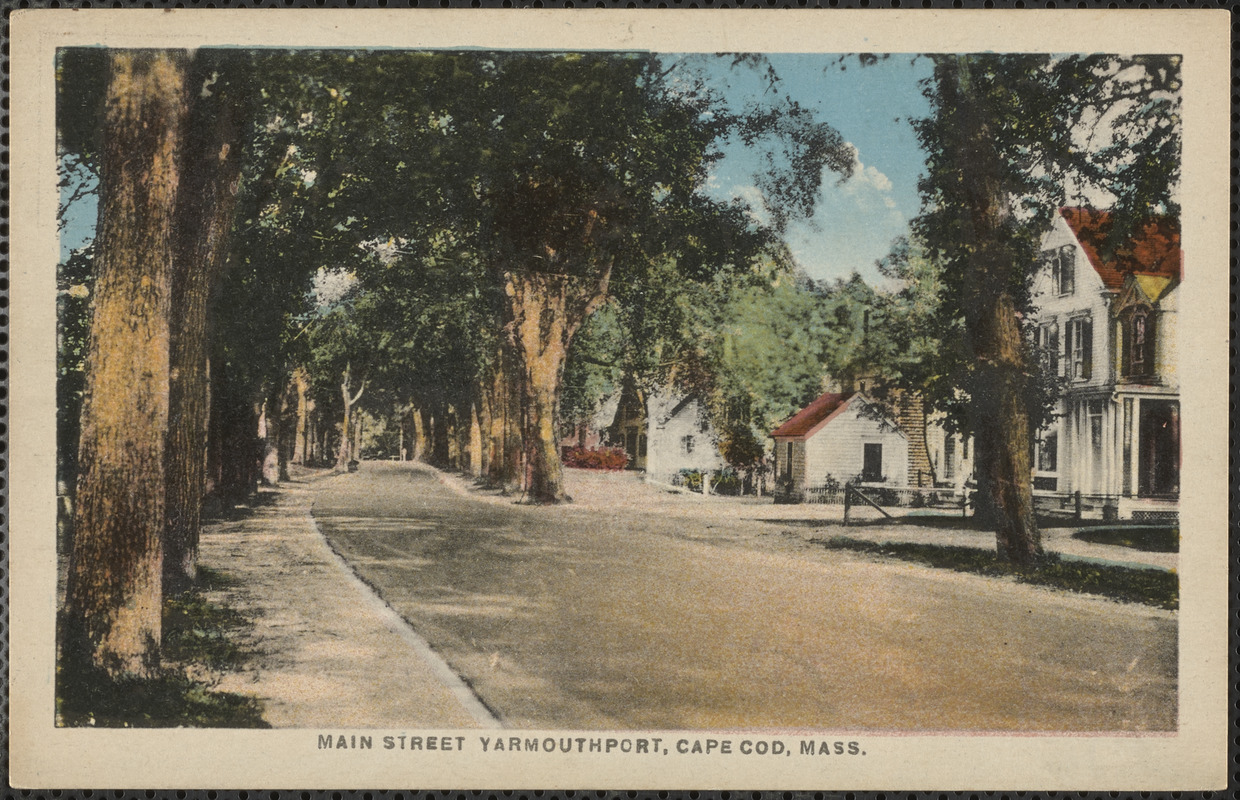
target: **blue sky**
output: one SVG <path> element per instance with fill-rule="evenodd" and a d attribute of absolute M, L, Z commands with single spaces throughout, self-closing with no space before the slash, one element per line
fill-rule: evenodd
<path fill-rule="evenodd" d="M 893 239 L 908 232 L 908 221 L 919 212 L 917 182 L 926 165 L 910 121 L 927 115 L 929 108 L 919 86 L 920 79 L 928 77 L 932 66 L 928 59 L 898 54 L 863 68 L 856 58 L 827 54 L 781 54 L 768 57 L 781 79 L 780 91 L 815 112 L 820 120 L 833 125 L 856 150 L 857 172 L 843 183 L 835 173 L 827 173 L 814 217 L 789 229 L 789 244 L 800 265 L 815 279 L 845 278 L 855 271 L 872 284 L 881 280 L 874 263 L 888 253 Z M 728 151 L 717 171 L 714 191 L 721 196 L 754 196 L 752 175 L 758 160 L 740 147 Z M 733 102 L 763 98 L 767 86 L 752 70 L 712 68 L 712 80 L 726 89 Z"/>
<path fill-rule="evenodd" d="M 908 231 L 908 222 L 918 211 L 917 181 L 925 161 L 909 121 L 925 115 L 929 109 L 917 83 L 931 71 L 929 59 L 896 54 L 871 66 L 861 67 L 856 59 L 829 54 L 779 54 L 768 57 L 782 81 L 779 90 L 815 112 L 819 119 L 833 125 L 856 149 L 857 173 L 842 184 L 835 174 L 827 174 L 814 217 L 792 225 L 788 233 L 789 244 L 800 265 L 815 279 L 843 278 L 856 271 L 873 284 L 880 280 L 874 263 L 888 253 L 892 240 Z M 713 189 L 719 196 L 756 197 L 752 175 L 759 165 L 753 153 L 738 147 L 729 149 L 716 171 Z M 754 70 L 727 68 L 727 59 L 710 60 L 709 74 L 713 83 L 735 104 L 766 99 L 766 84 Z M 62 258 L 91 239 L 96 211 L 92 194 L 69 211 L 61 239 Z"/>

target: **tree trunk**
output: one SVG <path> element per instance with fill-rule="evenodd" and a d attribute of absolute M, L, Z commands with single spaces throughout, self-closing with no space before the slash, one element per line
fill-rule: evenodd
<path fill-rule="evenodd" d="M 180 190 L 177 197 L 170 347 L 169 428 L 166 445 L 167 515 L 164 548 L 165 595 L 186 589 L 195 578 L 202 501 L 205 495 L 205 455 L 209 405 L 208 382 L 209 303 L 226 267 L 240 169 L 234 104 L 221 88 L 206 97 L 197 89 L 212 78 L 214 60 L 197 54 L 188 84 L 192 108 L 185 128 Z"/>
<path fill-rule="evenodd" d="M 108 54 L 110 71 L 105 110 L 94 303 L 82 415 L 74 532 L 67 585 L 63 649 L 68 660 L 101 668 L 113 677 L 152 675 L 158 668 L 162 624 L 162 549 L 166 504 L 165 457 L 168 430 L 169 346 L 174 253 L 173 231 L 179 184 L 178 160 L 188 103 L 184 52 L 115 49 Z"/>
<path fill-rule="evenodd" d="M 525 492 L 529 502 L 554 503 L 568 500 L 563 484 L 563 468 L 558 449 L 558 407 L 565 361 L 573 335 L 584 321 L 605 299 L 611 271 L 610 263 L 593 279 L 560 274 L 529 272 L 510 272 L 505 277 L 506 304 L 513 348 L 517 357 L 521 413 L 521 429 L 526 468 Z"/>
<path fill-rule="evenodd" d="M 294 390 L 296 394 L 296 407 L 295 436 L 291 460 L 293 464 L 304 465 L 312 458 L 310 451 L 311 445 L 308 400 L 309 382 L 308 375 L 304 367 L 299 367 L 294 371 L 293 378 Z"/>
<path fill-rule="evenodd" d="M 479 458 L 476 473 L 480 478 L 488 478 L 491 474 L 492 450 L 491 432 L 492 428 L 491 397 L 486 385 L 479 385 L 476 390 L 478 399 L 476 410 L 477 416 L 477 427 L 479 440 L 478 453 Z"/>
<path fill-rule="evenodd" d="M 441 468 L 449 468 L 451 463 L 450 452 L 451 448 L 450 443 L 449 427 L 447 417 L 447 404 L 442 401 L 438 401 L 432 405 L 433 411 L 431 421 L 431 454 L 430 463 Z"/>
<path fill-rule="evenodd" d="M 352 380 L 351 363 L 347 363 L 342 377 L 341 390 L 343 408 L 340 443 L 336 465 L 337 470 L 347 471 L 350 462 L 356 457 L 351 446 L 351 441 L 353 437 L 353 407 L 360 399 L 366 388 L 366 384 L 364 380 L 355 394 L 351 395 L 351 384 Z"/>
<path fill-rule="evenodd" d="M 1033 509 L 1030 418 L 1027 402 L 1029 387 L 1026 345 L 1011 288 L 1024 272 L 1010 243 L 1011 204 L 1003 185 L 1003 171 L 984 101 L 975 95 L 968 56 L 959 56 L 945 79 L 944 93 L 958 111 L 960 124 L 955 159 L 970 210 L 960 229 L 970 247 L 964 284 L 970 289 L 965 304 L 966 336 L 977 371 L 971 393 L 971 414 L 975 432 L 975 459 L 978 467 L 980 516 L 996 529 L 998 556 L 1020 564 L 1032 564 L 1043 554 Z"/>
<path fill-rule="evenodd" d="M 263 404 L 259 422 L 259 436 L 263 443 L 263 456 L 261 474 L 263 484 L 269 486 L 278 486 L 281 479 L 280 456 L 281 428 L 281 392 L 273 389 Z"/>
<path fill-rule="evenodd" d="M 518 380 L 510 345 L 504 344 L 498 349 L 492 369 L 488 388 L 490 417 L 487 433 L 489 455 L 487 477 L 492 484 L 508 491 L 519 488 L 522 475 L 522 449 L 520 445 L 519 399 L 514 387 Z"/>
<path fill-rule="evenodd" d="M 429 407 L 421 406 L 414 413 L 415 458 L 428 463 L 430 456 L 430 448 L 429 444 L 431 421 Z"/>

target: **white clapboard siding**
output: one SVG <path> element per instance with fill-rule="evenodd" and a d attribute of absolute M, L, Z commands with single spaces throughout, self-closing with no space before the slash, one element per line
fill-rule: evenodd
<path fill-rule="evenodd" d="M 860 475 L 863 471 L 864 443 L 882 443 L 883 473 L 889 484 L 904 486 L 908 481 L 908 442 L 905 436 L 891 425 L 864 417 L 859 413 L 864 404 L 856 399 L 847 408 L 806 441 L 804 486 L 821 486 L 829 475 L 842 483 Z M 794 460 L 794 469 L 799 466 Z"/>

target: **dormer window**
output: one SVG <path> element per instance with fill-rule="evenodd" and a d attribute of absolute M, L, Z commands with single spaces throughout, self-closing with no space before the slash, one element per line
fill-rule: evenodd
<path fill-rule="evenodd" d="M 1062 247 L 1044 252 L 1042 258 L 1049 265 L 1052 287 L 1055 294 L 1060 296 L 1069 295 L 1074 292 L 1075 264 L 1075 247 L 1067 245 Z"/>

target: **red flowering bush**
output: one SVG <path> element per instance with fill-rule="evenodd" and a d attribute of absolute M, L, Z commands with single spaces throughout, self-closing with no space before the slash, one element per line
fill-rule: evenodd
<path fill-rule="evenodd" d="M 622 448 L 616 447 L 582 448 L 580 447 L 566 448 L 562 455 L 565 466 L 583 469 L 604 470 L 623 470 L 628 464 L 628 456 Z"/>

